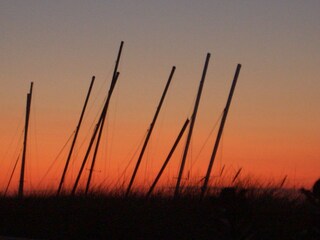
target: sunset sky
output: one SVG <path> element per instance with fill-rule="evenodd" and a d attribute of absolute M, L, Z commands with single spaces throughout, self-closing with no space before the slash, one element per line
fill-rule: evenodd
<path fill-rule="evenodd" d="M 193 181 L 199 181 L 204 175 L 210 158 L 218 127 L 210 134 L 224 108 L 237 64 L 241 63 L 242 67 L 222 139 L 212 173 L 214 182 L 222 166 L 226 167 L 226 175 L 232 176 L 242 167 L 242 178 L 251 177 L 266 182 L 280 183 L 284 176 L 288 176 L 287 186 L 308 187 L 320 176 L 320 78 L 320 1 L 276 0 L 236 1 L 187 0 L 139 1 L 79 1 L 22 1 L 0 1 L 0 112 L 0 191 L 5 188 L 14 164 L 22 147 L 22 134 L 24 127 L 26 96 L 29 90 L 30 82 L 34 82 L 27 156 L 26 188 L 30 190 L 47 187 L 56 188 L 70 147 L 70 141 L 59 157 L 56 157 L 76 127 L 92 76 L 97 76 L 67 178 L 67 185 L 73 183 L 109 87 L 120 42 L 125 41 L 119 69 L 120 76 L 111 101 L 94 175 L 94 183 L 113 186 L 127 167 L 124 178 L 128 182 L 138 155 L 133 156 L 146 133 L 154 114 L 172 67 L 176 65 L 176 70 L 138 174 L 137 185 L 150 184 L 166 157 L 185 120 L 191 115 L 206 55 L 210 51 L 211 56 L 185 171 L 185 176 L 189 171 Z M 185 133 L 161 181 L 173 183 L 177 174 L 186 138 Z M 19 160 L 11 187 L 13 191 L 17 186 L 21 162 Z M 86 180 L 88 165 L 81 183 Z"/>

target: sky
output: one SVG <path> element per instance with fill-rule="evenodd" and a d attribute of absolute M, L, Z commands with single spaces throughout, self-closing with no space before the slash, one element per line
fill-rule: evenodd
<path fill-rule="evenodd" d="M 66 187 L 70 187 L 73 183 L 109 87 L 120 42 L 125 41 L 119 69 L 120 76 L 111 100 L 93 179 L 95 186 L 111 186 L 126 185 L 132 173 L 141 145 L 154 114 L 172 66 L 176 66 L 176 71 L 137 176 L 136 185 L 148 186 L 163 163 L 184 122 L 191 115 L 207 52 L 211 56 L 185 170 L 185 182 L 199 182 L 206 172 L 217 132 L 217 123 L 225 105 L 237 63 L 243 64 L 220 146 L 213 168 L 212 182 L 220 181 L 219 173 L 225 165 L 224 184 L 230 184 L 230 178 L 242 167 L 240 179 L 277 184 L 287 175 L 287 186 L 310 187 L 320 174 L 320 112 L 319 108 L 320 98 L 320 46 L 320 2 L 291 0 L 275 1 L 194 1 L 188 0 L 140 1 L 82 1 L 21 1 L 13 0 L 0 2 L 0 108 L 1 112 L 0 125 L 0 188 L 4 190 L 22 147 L 26 99 L 31 80 L 34 85 L 28 141 L 26 178 L 25 185 L 28 190 L 57 187 L 70 145 L 67 141 L 76 128 L 92 75 L 96 79 L 66 181 Z M 166 170 L 162 179 L 162 184 L 172 184 L 176 179 L 186 138 L 185 134 Z M 10 187 L 14 191 L 18 185 L 21 160 L 19 160 Z M 89 165 L 80 183 L 85 183 Z"/>

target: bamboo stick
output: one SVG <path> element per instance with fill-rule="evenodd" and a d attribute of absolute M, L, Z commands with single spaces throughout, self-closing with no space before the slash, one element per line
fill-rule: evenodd
<path fill-rule="evenodd" d="M 87 95 L 85 101 L 80 118 L 77 126 L 70 150 L 67 158 L 66 162 L 61 178 L 57 192 L 57 195 L 59 195 L 61 191 L 62 187 L 65 177 L 68 167 L 73 151 L 76 141 L 81 125 L 82 121 L 86 108 L 91 92 L 93 84 L 94 84 L 95 76 L 93 76 L 91 82 Z"/>
<path fill-rule="evenodd" d="M 206 193 L 209 181 L 212 168 L 215 158 L 219 145 L 219 144 L 223 131 L 227 116 L 231 102 L 236 85 L 238 77 L 240 72 L 241 66 L 242 65 L 238 64 L 236 70 L 232 84 L 228 98 L 224 111 L 220 126 L 215 143 L 211 158 L 208 167 L 205 179 L 201 191 L 201 199 L 203 199 L 205 194 Z"/>
<path fill-rule="evenodd" d="M 126 195 L 127 197 L 129 194 L 136 175 L 143 156 L 146 148 L 153 129 L 157 119 L 159 113 L 163 102 L 170 84 L 174 73 L 176 68 L 173 65 L 171 72 L 164 90 L 158 106 L 156 112 L 152 121 L 147 135 L 143 146 L 138 159 L 133 173 L 131 179 L 127 188 Z"/>
<path fill-rule="evenodd" d="M 184 124 L 175 142 L 166 159 L 158 174 L 150 188 L 146 196 L 146 198 L 150 198 L 149 197 L 153 191 L 162 174 L 170 160 L 172 155 L 174 152 L 182 136 L 185 131 L 185 130 L 189 123 L 189 119 L 187 119 Z"/>
<path fill-rule="evenodd" d="M 206 57 L 206 59 L 203 71 L 201 80 L 200 82 L 196 100 L 189 128 L 188 136 L 184 151 L 182 160 L 176 185 L 174 194 L 174 198 L 177 198 L 179 195 L 181 181 L 183 173 L 187 155 L 193 130 L 198 108 L 200 101 L 202 91 L 205 79 L 208 66 L 211 54 L 209 52 Z"/>

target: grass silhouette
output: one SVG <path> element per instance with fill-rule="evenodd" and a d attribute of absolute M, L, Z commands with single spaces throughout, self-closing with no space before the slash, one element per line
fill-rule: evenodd
<path fill-rule="evenodd" d="M 74 196 L 63 194 L 57 197 L 53 192 L 39 193 L 32 193 L 23 198 L 19 198 L 14 196 L 0 197 L 0 236 L 27 237 L 37 239 L 283 239 L 320 239 L 320 212 L 319 201 L 315 203 L 311 202 L 302 194 L 278 188 L 258 188 L 247 186 L 241 186 L 219 189 L 214 189 L 200 202 L 199 192 L 190 186 L 184 188 L 180 198 L 172 199 L 172 189 L 160 189 L 148 199 L 145 198 L 145 190 L 137 189 L 129 196 L 125 198 L 125 191 L 120 189 L 105 191 L 97 189 L 86 196 L 80 192 Z"/>

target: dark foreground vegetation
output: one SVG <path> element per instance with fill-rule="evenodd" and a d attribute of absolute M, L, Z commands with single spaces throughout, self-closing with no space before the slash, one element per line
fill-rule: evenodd
<path fill-rule="evenodd" d="M 320 239 L 320 209 L 318 201 L 310 201 L 302 194 L 293 195 L 281 190 L 255 190 L 225 189 L 221 192 L 210 196 L 200 201 L 196 194 L 188 193 L 183 194 L 179 199 L 173 199 L 161 193 L 147 200 L 139 194 L 126 198 L 119 194 L 98 194 L 56 197 L 48 195 L 27 196 L 22 199 L 14 197 L 0 197 L 0 236 L 24 237 L 35 239 L 273 239 Z"/>

